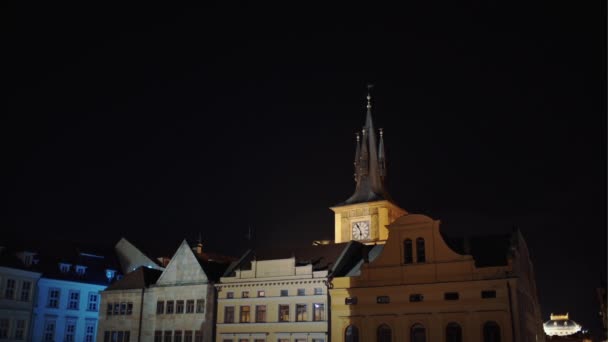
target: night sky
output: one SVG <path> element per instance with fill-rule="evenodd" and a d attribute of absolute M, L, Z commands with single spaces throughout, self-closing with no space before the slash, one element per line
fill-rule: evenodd
<path fill-rule="evenodd" d="M 411 213 L 422 213 L 442 221 L 442 231 L 449 236 L 504 233 L 519 227 L 528 243 L 535 266 L 544 321 L 551 312 L 570 312 L 572 318 L 587 327 L 596 330 L 598 305 L 594 289 L 606 275 L 606 37 L 604 2 L 516 4 L 490 1 L 484 4 L 405 4 L 400 8 L 313 5 L 295 7 L 248 6 L 210 6 L 198 8 L 130 7 L 20 7 L 12 4 L 2 12 L 4 107 L 2 118 L 2 235 L 7 244 L 29 241 L 61 245 L 63 241 L 112 246 L 122 235 L 149 253 L 172 253 L 184 238 L 194 241 L 201 232 L 207 250 L 237 255 L 248 245 L 244 237 L 248 227 L 254 228 L 257 246 L 290 245 L 333 237 L 333 214 L 328 208 L 348 198 L 354 190 L 353 163 L 356 133 L 364 124 L 366 82 L 374 82 L 373 107 L 375 126 L 384 128 L 388 163 L 388 190 L 399 205 Z"/>

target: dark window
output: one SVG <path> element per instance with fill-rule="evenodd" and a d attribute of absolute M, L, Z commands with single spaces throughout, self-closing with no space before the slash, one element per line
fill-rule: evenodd
<path fill-rule="evenodd" d="M 125 315 L 126 313 L 126 308 L 127 306 L 125 302 L 121 303 L 120 304 L 120 313 L 121 315 Z"/>
<path fill-rule="evenodd" d="M 164 331 L 164 342 L 172 342 L 172 331 Z"/>
<path fill-rule="evenodd" d="M 120 311 L 120 303 L 114 303 L 113 315 L 119 315 Z"/>
<path fill-rule="evenodd" d="M 134 303 L 130 302 L 128 303 L 127 304 L 127 309 L 126 313 L 127 315 L 131 315 L 133 310 L 133 304 Z"/>
<path fill-rule="evenodd" d="M 191 330 L 186 330 L 184 333 L 184 342 L 193 342 L 193 335 Z"/>
<path fill-rule="evenodd" d="M 288 290 L 281 290 L 280 292 L 280 296 L 288 296 Z"/>
<path fill-rule="evenodd" d="M 232 306 L 227 306 L 229 307 L 225 307 L 224 316 L 224 323 L 234 323 L 234 307 Z"/>
<path fill-rule="evenodd" d="M 202 331 L 198 330 L 196 331 L 195 332 L 195 342 L 203 342 L 203 335 Z"/>
<path fill-rule="evenodd" d="M 410 336 L 410 341 L 413 342 L 426 342 L 426 330 L 424 326 L 420 324 L 415 324 L 411 327 Z"/>
<path fill-rule="evenodd" d="M 176 313 L 180 314 L 184 312 L 184 301 L 182 300 L 177 300 L 176 303 Z"/>
<path fill-rule="evenodd" d="M 156 313 L 159 314 L 164 314 L 164 301 L 157 301 L 157 308 Z"/>
<path fill-rule="evenodd" d="M 404 258 L 404 262 L 405 264 L 409 264 L 413 263 L 413 254 L 412 243 L 411 239 L 407 239 L 403 241 Z"/>
<path fill-rule="evenodd" d="M 175 331 L 174 332 L 174 338 L 173 342 L 182 342 L 182 332 L 181 330 L 177 330 Z"/>
<path fill-rule="evenodd" d="M 174 312 L 174 301 L 167 301 L 166 304 L 166 314 L 173 314 Z"/>
<path fill-rule="evenodd" d="M 425 242 L 423 238 L 420 237 L 416 239 L 416 245 L 417 261 L 418 263 L 422 263 L 426 262 L 425 249 Z"/>
<path fill-rule="evenodd" d="M 186 303 L 186 313 L 193 313 L 194 311 L 194 300 L 187 300 Z"/>
<path fill-rule="evenodd" d="M 205 300 L 203 299 L 198 299 L 196 302 L 196 313 L 204 313 L 205 304 Z"/>
<path fill-rule="evenodd" d="M 424 298 L 422 294 L 411 294 L 409 298 L 410 302 L 419 302 L 423 301 Z"/>
<path fill-rule="evenodd" d="M 378 296 L 377 299 L 377 303 L 380 304 L 386 304 L 390 303 L 390 297 L 388 296 Z"/>
<path fill-rule="evenodd" d="M 110 303 L 108 303 L 107 306 L 107 310 L 106 315 L 110 316 L 111 314 L 112 316 L 113 305 Z"/>
<path fill-rule="evenodd" d="M 358 329 L 357 327 L 353 325 L 350 325 L 346 328 L 345 333 L 345 342 L 359 342 L 359 334 Z"/>
<path fill-rule="evenodd" d="M 261 323 L 267 322 L 266 321 L 266 305 L 257 305 L 256 308 L 256 322 Z"/>
<path fill-rule="evenodd" d="M 392 333 L 391 329 L 388 325 L 384 324 L 383 324 L 378 327 L 377 332 L 377 341 L 380 342 L 392 342 Z"/>
<path fill-rule="evenodd" d="M 482 291 L 481 293 L 481 297 L 485 299 L 488 298 L 496 298 L 496 291 L 492 290 L 487 290 L 489 291 Z"/>
<path fill-rule="evenodd" d="M 345 298 L 345 305 L 353 305 L 357 304 L 357 297 L 349 297 Z"/>
<path fill-rule="evenodd" d="M 455 292 L 447 292 L 445 293 L 444 294 L 444 300 L 458 300 L 459 298 L 459 293 Z"/>
<path fill-rule="evenodd" d="M 500 342 L 501 340 L 501 336 L 500 329 L 497 323 L 492 321 L 489 321 L 484 324 L 483 331 L 483 341 L 486 342 Z"/>
<path fill-rule="evenodd" d="M 297 295 L 300 296 L 304 296 L 305 294 L 305 289 L 298 289 L 297 291 Z"/>
<path fill-rule="evenodd" d="M 462 329 L 460 325 L 456 323 L 452 322 L 446 326 L 446 342 L 462 342 Z"/>
<path fill-rule="evenodd" d="M 157 329 L 154 333 L 154 342 L 162 342 L 162 331 L 158 330 Z"/>

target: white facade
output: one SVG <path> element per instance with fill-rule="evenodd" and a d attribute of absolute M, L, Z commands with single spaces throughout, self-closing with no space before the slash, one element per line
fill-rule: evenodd
<path fill-rule="evenodd" d="M 0 340 L 5 341 L 31 341 L 32 311 L 36 291 L 36 284 L 40 277 L 40 273 L 13 268 L 5 267 L 0 267 Z"/>
<path fill-rule="evenodd" d="M 37 290 L 37 299 L 34 308 L 33 341 L 65 341 L 92 342 L 96 341 L 96 332 L 101 299 L 100 292 L 104 290 L 106 286 L 72 281 L 41 278 L 38 283 Z"/>

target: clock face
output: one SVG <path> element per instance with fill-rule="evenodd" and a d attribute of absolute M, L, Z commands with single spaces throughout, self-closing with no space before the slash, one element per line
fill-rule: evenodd
<path fill-rule="evenodd" d="M 353 239 L 360 240 L 369 239 L 370 237 L 369 225 L 369 221 L 358 221 L 352 223 L 352 233 Z"/>

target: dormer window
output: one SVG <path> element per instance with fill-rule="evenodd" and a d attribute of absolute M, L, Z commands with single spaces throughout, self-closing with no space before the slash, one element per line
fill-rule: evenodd
<path fill-rule="evenodd" d="M 66 273 L 70 271 L 71 264 L 67 263 L 59 263 L 59 266 L 60 270 L 62 273 Z"/>
<path fill-rule="evenodd" d="M 106 276 L 108 280 L 109 281 L 113 279 L 115 275 L 116 271 L 111 269 L 106 269 Z"/>
<path fill-rule="evenodd" d="M 80 275 L 84 275 L 86 271 L 86 268 L 88 267 L 80 265 L 76 265 L 76 273 Z"/>

